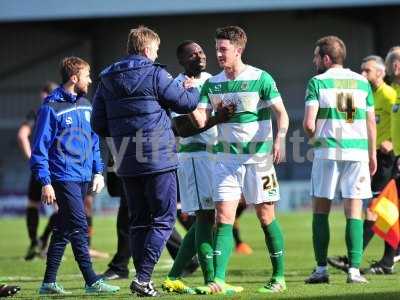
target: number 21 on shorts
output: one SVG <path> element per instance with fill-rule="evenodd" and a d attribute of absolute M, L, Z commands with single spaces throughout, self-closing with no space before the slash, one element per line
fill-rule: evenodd
<path fill-rule="evenodd" d="M 263 186 L 263 190 L 265 191 L 269 191 L 278 187 L 278 184 L 276 179 L 276 175 L 274 174 L 269 174 L 271 175 L 263 176 L 262 178 Z"/>

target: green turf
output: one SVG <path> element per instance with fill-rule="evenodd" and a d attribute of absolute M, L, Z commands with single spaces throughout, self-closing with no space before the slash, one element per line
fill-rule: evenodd
<path fill-rule="evenodd" d="M 309 275 L 314 266 L 311 239 L 311 212 L 284 214 L 279 217 L 284 231 L 286 247 L 286 278 L 288 287 L 287 291 L 278 295 L 258 295 L 255 291 L 264 284 L 271 274 L 271 267 L 266 251 L 262 232 L 254 215 L 250 213 L 245 214 L 241 219 L 242 238 L 251 245 L 255 251 L 252 256 L 241 256 L 234 254 L 231 260 L 227 278 L 229 282 L 242 285 L 245 289 L 242 294 L 230 298 L 237 299 L 322 299 L 326 300 L 335 299 L 400 299 L 400 275 L 380 276 L 367 276 L 370 281 L 369 285 L 350 285 L 345 283 L 346 278 L 344 273 L 330 269 L 331 279 L 331 284 L 308 286 L 303 283 L 304 278 Z M 23 259 L 27 245 L 27 236 L 23 219 L 0 219 L 0 281 L 19 284 L 23 289 L 17 298 L 31 299 L 38 298 L 37 292 L 44 270 L 44 261 L 39 259 L 27 263 Z M 65 298 L 74 299 L 81 298 L 90 299 L 99 297 L 87 296 L 83 293 L 83 282 L 69 246 L 65 258 L 59 272 L 58 281 L 68 290 L 72 291 L 73 295 Z M 112 253 L 116 246 L 115 221 L 114 217 L 94 217 L 95 233 L 93 243 L 95 248 Z M 344 235 L 344 218 L 341 213 L 335 213 L 330 217 L 331 229 L 331 239 L 329 255 L 345 254 Z M 368 249 L 363 261 L 365 267 L 370 260 L 380 258 L 383 248 L 383 244 L 376 236 Z M 164 253 L 154 275 L 154 282 L 159 286 L 167 272 L 170 261 L 168 254 Z M 120 293 L 112 297 L 100 297 L 106 299 L 125 299 L 132 297 L 129 291 L 129 280 L 113 281 L 122 287 Z M 192 296 L 164 295 L 165 299 L 209 298 L 218 299 L 231 297 L 211 296 Z M 94 260 L 94 267 L 97 272 L 103 272 L 109 260 Z M 194 275 L 187 279 L 188 283 L 195 285 L 201 284 L 201 275 L 198 270 Z M 42 220 L 41 227 L 45 224 Z"/>

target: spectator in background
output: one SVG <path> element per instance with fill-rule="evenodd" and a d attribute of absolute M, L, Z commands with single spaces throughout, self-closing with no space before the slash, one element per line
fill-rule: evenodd
<path fill-rule="evenodd" d="M 26 212 L 26 222 L 30 243 L 29 247 L 25 256 L 25 260 L 29 261 L 35 258 L 36 255 L 44 256 L 46 252 L 48 241 L 55 219 L 55 213 L 52 214 L 43 233 L 38 240 L 37 234 L 39 223 L 39 211 L 41 204 L 41 184 L 35 180 L 35 178 L 31 174 L 28 189 L 28 200 Z M 27 115 L 24 121 L 20 126 L 18 130 L 17 137 L 18 144 L 24 156 L 28 161 L 31 157 L 31 147 L 30 138 L 35 126 L 37 110 L 33 108 Z M 54 82 L 47 82 L 40 91 L 40 100 L 43 101 L 57 86 Z"/>

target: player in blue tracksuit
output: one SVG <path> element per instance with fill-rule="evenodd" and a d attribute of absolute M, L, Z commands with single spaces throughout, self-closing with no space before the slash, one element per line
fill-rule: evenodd
<path fill-rule="evenodd" d="M 196 108 L 199 95 L 191 80 L 185 82 L 186 89 L 174 82 L 172 76 L 160 65 L 155 63 L 160 40 L 155 32 L 142 26 L 131 31 L 128 37 L 127 50 L 128 56 L 105 69 L 101 74 L 99 83 L 93 103 L 92 126 L 95 132 L 102 136 L 111 138 L 107 140 L 116 165 L 117 175 L 121 177 L 127 198 L 130 217 L 130 231 L 131 249 L 136 272 L 136 276 L 131 285 L 131 291 L 141 296 L 158 296 L 151 282 L 151 275 L 175 223 L 176 213 L 177 184 L 176 177 L 177 159 L 175 141 L 168 112 L 170 110 L 180 113 L 189 113 Z"/>
<path fill-rule="evenodd" d="M 87 62 L 77 57 L 68 57 L 63 60 L 61 66 L 61 72 L 63 83 L 46 98 L 39 111 L 35 131 L 30 162 L 32 172 L 36 179 L 42 186 L 42 201 L 49 205 L 56 202 L 59 208 L 48 251 L 46 269 L 43 282 L 39 294 L 67 294 L 63 287 L 57 284 L 56 277 L 59 266 L 67 244 L 71 242 L 73 253 L 85 280 L 87 293 L 107 293 L 119 291 L 119 287 L 108 285 L 94 273 L 89 255 L 88 242 L 88 226 L 86 220 L 84 208 L 84 200 L 88 187 L 89 182 L 92 181 L 94 192 L 98 193 L 104 186 L 104 180 L 101 174 L 103 170 L 103 164 L 100 157 L 99 142 L 98 136 L 92 131 L 90 124 L 91 104 L 83 95 L 87 93 L 90 82 L 90 68 Z"/>

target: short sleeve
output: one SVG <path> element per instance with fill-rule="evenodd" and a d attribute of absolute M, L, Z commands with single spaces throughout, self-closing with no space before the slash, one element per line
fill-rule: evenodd
<path fill-rule="evenodd" d="M 263 71 L 260 77 L 260 87 L 261 85 L 260 96 L 261 100 L 267 101 L 267 105 L 269 106 L 275 103 L 282 101 L 281 96 L 278 90 L 276 83 L 272 77 L 272 76 L 268 74 L 269 73 Z"/>
<path fill-rule="evenodd" d="M 319 104 L 319 97 L 318 80 L 315 78 L 310 79 L 310 80 L 307 85 L 305 99 L 305 106 L 314 105 L 318 106 Z"/>
<path fill-rule="evenodd" d="M 208 96 L 208 92 L 210 88 L 209 80 L 206 80 L 201 89 L 200 94 L 200 98 L 199 103 L 197 107 L 200 108 L 212 109 L 212 107 L 209 95 Z"/>
<path fill-rule="evenodd" d="M 369 111 L 374 111 L 374 99 L 372 90 L 370 84 L 368 84 L 367 98 L 366 101 L 366 110 Z"/>

